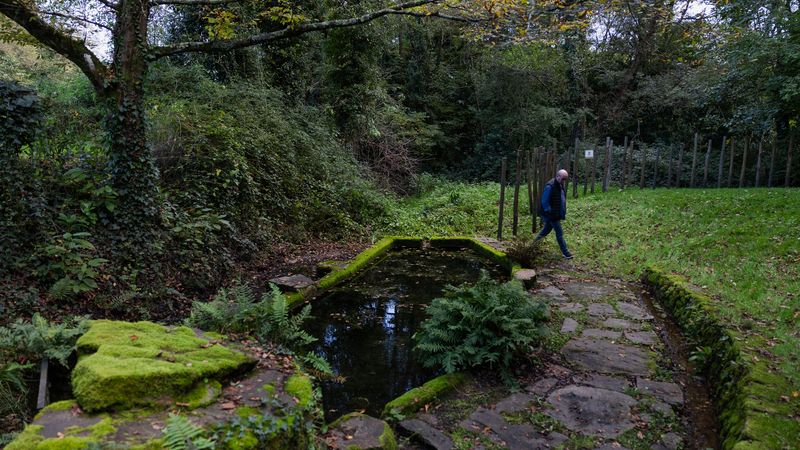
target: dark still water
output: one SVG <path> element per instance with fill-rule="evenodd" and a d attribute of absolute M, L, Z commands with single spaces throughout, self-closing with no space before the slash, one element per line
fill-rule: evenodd
<path fill-rule="evenodd" d="M 481 269 L 487 270 L 493 279 L 508 279 L 501 267 L 469 250 L 409 249 L 389 253 L 386 257 L 355 279 L 313 301 L 312 310 L 313 319 L 307 329 L 311 334 L 319 339 L 314 350 L 329 361 L 335 373 L 345 378 L 343 383 L 328 381 L 322 383 L 323 398 L 326 420 L 332 420 L 351 411 L 364 409 L 370 415 L 379 416 L 385 403 L 436 376 L 437 372 L 423 367 L 415 358 L 413 335 L 426 317 L 425 308 L 435 298 L 441 296 L 443 287 L 449 284 L 456 285 L 477 280 Z"/>

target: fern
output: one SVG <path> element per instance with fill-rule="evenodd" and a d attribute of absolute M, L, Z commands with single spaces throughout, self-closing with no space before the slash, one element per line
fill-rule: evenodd
<path fill-rule="evenodd" d="M 27 401 L 28 387 L 25 381 L 25 372 L 33 367 L 31 364 L 21 365 L 13 362 L 6 365 L 0 366 L 0 418 L 12 414 L 16 414 L 24 417 L 28 411 L 27 406 Z"/>
<path fill-rule="evenodd" d="M 0 327 L 0 361 L 6 361 L 23 357 L 29 360 L 37 360 L 46 357 L 57 361 L 67 367 L 67 360 L 74 351 L 77 339 L 88 330 L 89 322 L 82 318 L 71 318 L 62 323 L 52 324 L 39 314 L 34 314 L 30 321 L 18 320 L 7 327 Z"/>
<path fill-rule="evenodd" d="M 162 432 L 164 447 L 169 450 L 191 450 L 195 449 L 200 450 L 212 450 L 215 448 L 214 441 L 203 436 L 203 429 L 193 423 L 183 416 L 170 413 L 167 421 L 167 425 Z"/>
<path fill-rule="evenodd" d="M 420 331 L 415 334 L 416 346 L 424 365 L 431 367 L 439 367 L 450 373 L 460 370 L 483 365 L 500 368 L 506 375 L 515 358 L 523 354 L 529 347 L 538 343 L 546 333 L 547 308 L 544 303 L 530 298 L 518 280 L 500 284 L 490 279 L 484 270 L 475 286 L 447 287 L 444 297 L 435 299 L 427 309 L 428 317 L 421 325 Z"/>

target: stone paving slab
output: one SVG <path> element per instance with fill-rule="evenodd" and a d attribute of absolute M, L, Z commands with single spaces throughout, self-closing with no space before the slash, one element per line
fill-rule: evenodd
<path fill-rule="evenodd" d="M 559 380 L 556 378 L 544 378 L 537 381 L 533 384 L 527 387 L 526 391 L 539 396 L 543 397 L 547 394 L 558 384 Z"/>
<path fill-rule="evenodd" d="M 625 316 L 631 319 L 636 320 L 647 320 L 645 321 L 653 320 L 653 316 L 646 311 L 642 308 L 634 304 L 625 302 L 617 302 L 616 306 L 619 311 Z"/>
<path fill-rule="evenodd" d="M 515 393 L 499 402 L 495 405 L 495 411 L 499 413 L 515 413 L 528 410 L 530 403 L 536 399 L 532 395 L 523 393 Z"/>
<path fill-rule="evenodd" d="M 559 303 L 566 302 L 568 299 L 560 289 L 555 286 L 551 285 L 533 292 L 533 295 L 537 296 L 541 296 L 549 299 L 554 302 Z"/>
<path fill-rule="evenodd" d="M 623 335 L 629 340 L 635 344 L 654 345 L 658 341 L 658 337 L 655 333 L 648 331 L 628 331 Z"/>
<path fill-rule="evenodd" d="M 614 318 L 609 318 L 602 322 L 602 326 L 609 328 L 619 329 L 626 330 L 639 330 L 643 327 L 640 323 L 628 321 L 629 320 Z"/>
<path fill-rule="evenodd" d="M 579 303 L 564 303 L 559 306 L 559 311 L 565 313 L 574 313 L 582 311 L 585 308 L 583 304 Z"/>
<path fill-rule="evenodd" d="M 589 373 L 587 374 L 581 374 L 573 377 L 573 381 L 578 384 L 582 384 L 594 387 L 621 392 L 625 392 L 625 390 L 631 387 L 631 383 L 623 378 Z"/>
<path fill-rule="evenodd" d="M 398 423 L 399 427 L 415 437 L 417 439 L 436 450 L 450 450 L 454 448 L 453 440 L 446 434 L 438 430 L 429 424 L 419 419 L 408 419 Z"/>
<path fill-rule="evenodd" d="M 571 430 L 587 435 L 612 438 L 634 427 L 632 408 L 638 403 L 635 399 L 623 393 L 604 389 L 584 386 L 571 385 L 552 392 L 548 398 L 548 403 L 554 407 L 545 413 L 560 421 Z"/>
<path fill-rule="evenodd" d="M 582 337 L 597 338 L 603 339 L 618 340 L 622 337 L 622 332 L 618 331 L 603 329 L 598 329 L 591 328 L 587 329 L 584 329 L 582 333 Z"/>
<path fill-rule="evenodd" d="M 578 326 L 578 322 L 575 320 L 571 318 L 566 318 L 563 323 L 561 329 L 561 333 L 571 333 L 575 332 Z"/>
<path fill-rule="evenodd" d="M 554 432 L 546 434 L 540 433 L 531 424 L 510 424 L 500 415 L 493 411 L 483 408 L 479 408 L 461 423 L 461 427 L 465 429 L 483 433 L 496 442 L 510 450 L 524 450 L 552 448 L 569 439 L 565 435 Z"/>
<path fill-rule="evenodd" d="M 612 316 L 616 315 L 616 311 L 612 305 L 605 303 L 593 303 L 588 306 L 588 314 L 592 316 Z"/>
<path fill-rule="evenodd" d="M 652 395 L 672 405 L 676 405 L 683 404 L 684 400 L 682 389 L 678 384 L 674 383 L 653 381 L 642 378 L 637 378 L 636 382 L 638 390 Z"/>
<path fill-rule="evenodd" d="M 570 340 L 561 350 L 566 360 L 585 370 L 595 371 L 600 373 L 609 374 L 646 375 L 650 372 L 648 364 L 650 357 L 649 353 L 635 346 L 615 343 L 602 339 L 585 338 L 581 337 Z"/>
<path fill-rule="evenodd" d="M 609 296 L 615 293 L 615 289 L 607 284 L 602 284 L 598 283 L 577 281 L 578 282 L 570 282 L 564 285 L 563 289 L 567 295 L 574 300 L 583 300 L 592 302 Z"/>

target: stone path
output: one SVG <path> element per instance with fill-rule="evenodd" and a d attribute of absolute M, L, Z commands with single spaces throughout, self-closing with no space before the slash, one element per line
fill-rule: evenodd
<path fill-rule="evenodd" d="M 553 315 L 554 340 L 560 351 L 547 360 L 542 368 L 523 382 L 521 391 L 496 398 L 483 398 L 473 392 L 464 393 L 430 406 L 426 412 L 399 422 L 397 428 L 411 438 L 401 442 L 401 449 L 549 449 L 647 449 L 656 450 L 686 448 L 684 431 L 683 388 L 675 383 L 670 369 L 658 366 L 664 348 L 659 335 L 654 331 L 653 317 L 644 307 L 637 293 L 624 283 L 616 280 L 595 280 L 584 274 L 551 269 L 540 273 L 539 284 L 530 292 L 549 301 Z"/>

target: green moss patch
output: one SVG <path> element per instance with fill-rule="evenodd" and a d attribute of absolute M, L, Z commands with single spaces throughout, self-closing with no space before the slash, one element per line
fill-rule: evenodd
<path fill-rule="evenodd" d="M 297 399 L 299 407 L 303 408 L 309 405 L 313 402 L 313 382 L 305 373 L 297 372 L 288 378 L 284 387 L 286 393 Z"/>
<path fill-rule="evenodd" d="M 110 435 L 116 431 L 111 418 L 105 414 L 100 421 L 90 426 L 82 427 L 73 426 L 65 429 L 62 436 L 49 438 L 44 437 L 41 433 L 45 427 L 41 425 L 28 425 L 24 431 L 12 442 L 5 448 L 12 450 L 77 450 L 89 448 L 93 444 L 101 443 L 103 438 Z"/>
<path fill-rule="evenodd" d="M 415 412 L 424 405 L 449 392 L 465 382 L 469 378 L 465 373 L 454 373 L 440 376 L 425 383 L 421 386 L 410 390 L 399 397 L 387 403 L 384 408 L 383 412 L 383 416 L 399 413 L 404 415 L 408 415 Z"/>
<path fill-rule="evenodd" d="M 643 272 L 643 279 L 650 287 L 656 297 L 674 317 L 693 347 L 703 349 L 702 356 L 695 363 L 710 382 L 715 405 L 719 413 L 723 448 L 741 450 L 750 448 L 769 449 L 786 449 L 788 444 L 800 442 L 800 423 L 792 417 L 797 406 L 787 403 L 781 404 L 781 397 L 792 390 L 789 382 L 778 374 L 772 373 L 764 364 L 751 364 L 744 358 L 734 333 L 724 327 L 710 298 L 687 283 L 682 277 L 664 272 L 654 267 L 648 267 Z"/>
<path fill-rule="evenodd" d="M 150 322 L 133 323 L 102 320 L 93 321 L 89 331 L 78 340 L 78 349 L 81 356 L 72 374 L 73 389 L 78 402 L 85 411 L 127 408 L 137 405 L 150 405 L 159 401 L 178 402 L 185 400 L 201 405 L 212 400 L 208 398 L 208 386 L 203 380 L 217 380 L 252 367 L 253 361 L 244 354 L 197 337 L 193 331 L 186 327 L 167 328 Z"/>

